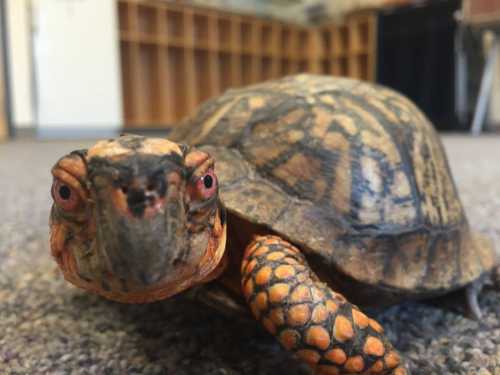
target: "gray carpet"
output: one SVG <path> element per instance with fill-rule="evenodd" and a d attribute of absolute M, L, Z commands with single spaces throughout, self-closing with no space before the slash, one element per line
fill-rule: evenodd
<path fill-rule="evenodd" d="M 24 142 L 18 141 L 0 145 L 0 374 L 272 374 L 308 374 L 307 370 L 285 352 L 256 324 L 229 319 L 180 297 L 148 305 L 121 305 L 83 292 L 65 283 L 59 275 L 49 255 L 47 221 L 50 203 L 50 167 L 64 152 L 84 147 L 90 143 Z M 391 339 L 409 359 L 415 374 L 500 374 L 500 294 L 490 288 L 481 295 L 480 303 L 486 316 L 484 324 L 479 324 L 464 317 L 459 308 L 459 296 L 422 303 L 403 304 L 375 314 L 383 323 Z M 500 138 L 446 136 L 444 140 L 455 177 L 472 227 L 493 237 L 500 249 Z"/>

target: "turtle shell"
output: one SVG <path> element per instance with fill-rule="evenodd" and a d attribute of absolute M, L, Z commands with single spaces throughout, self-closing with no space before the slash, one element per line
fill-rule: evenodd
<path fill-rule="evenodd" d="M 347 278 L 352 282 L 343 284 L 344 289 L 351 287 L 353 281 L 404 296 L 424 296 L 436 294 L 467 284 L 492 268 L 496 260 L 491 243 L 471 232 L 453 180 L 441 142 L 429 121 L 413 103 L 399 93 L 384 87 L 349 79 L 321 76 L 299 75 L 226 92 L 222 96 L 205 103 L 195 115 L 185 120 L 173 134 L 173 138 L 194 145 L 201 145 L 215 157 L 222 201 L 229 211 L 254 223 L 261 224 L 300 247 L 314 266 L 320 268 L 320 275 L 339 285 Z"/>

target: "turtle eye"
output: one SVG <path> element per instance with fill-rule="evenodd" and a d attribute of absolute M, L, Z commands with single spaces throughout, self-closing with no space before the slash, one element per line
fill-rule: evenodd
<path fill-rule="evenodd" d="M 72 211 L 79 207 L 81 199 L 78 193 L 74 188 L 60 180 L 56 179 L 52 186 L 51 193 L 54 200 L 57 205 L 66 211 Z"/>
<path fill-rule="evenodd" d="M 209 169 L 196 183 L 198 191 L 202 198 L 207 199 L 211 197 L 216 193 L 217 189 L 217 179 L 213 169 Z"/>

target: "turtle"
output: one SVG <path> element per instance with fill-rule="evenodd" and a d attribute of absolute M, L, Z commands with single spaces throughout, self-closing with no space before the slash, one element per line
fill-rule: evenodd
<path fill-rule="evenodd" d="M 384 86 L 347 78 L 302 74 L 231 90 L 202 104 L 195 114 L 182 121 L 165 139 L 126 134 L 65 155 L 53 166 L 52 207 L 50 218 L 50 249 L 67 282 L 115 301 L 130 303 L 148 303 L 191 291 L 207 303 L 224 310 L 255 317 L 284 347 L 310 366 L 316 374 L 410 374 L 409 364 L 385 336 L 383 327 L 362 310 L 367 306 L 384 306 L 406 300 L 436 296 L 463 288 L 473 311 L 480 315 L 477 299 L 479 281 L 496 267 L 497 261 L 491 241 L 470 229 L 442 144 L 430 121 L 408 98 Z"/>

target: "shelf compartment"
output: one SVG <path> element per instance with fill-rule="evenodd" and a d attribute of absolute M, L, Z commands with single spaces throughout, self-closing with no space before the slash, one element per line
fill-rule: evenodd
<path fill-rule="evenodd" d="M 290 44 L 288 56 L 292 58 L 296 59 L 301 57 L 301 54 L 299 46 L 299 32 L 295 27 L 290 30 Z"/>
<path fill-rule="evenodd" d="M 357 55 L 354 55 L 349 57 L 348 61 L 349 67 L 348 72 L 349 76 L 356 79 L 360 79 L 362 78 L 361 69 L 361 65 L 360 60 Z"/>
<path fill-rule="evenodd" d="M 132 64 L 133 60 L 132 56 L 131 45 L 129 42 L 122 41 L 120 44 L 121 70 L 122 84 L 122 88 L 123 92 L 122 99 L 125 123 L 128 124 L 134 122 L 136 116 L 134 108 L 136 100 L 136 91 L 134 90 Z"/>
<path fill-rule="evenodd" d="M 254 53 L 257 49 L 255 41 L 255 24 L 250 21 L 246 20 L 242 20 L 240 24 L 241 46 L 243 51 L 247 52 Z"/>
<path fill-rule="evenodd" d="M 172 102 L 174 98 L 171 94 L 169 82 L 170 82 L 169 69 L 168 49 L 163 46 L 158 51 L 157 75 L 156 80 L 158 87 L 158 100 L 159 104 L 158 113 L 158 118 L 155 119 L 157 125 L 173 124 L 175 120 L 172 115 L 172 109 L 173 107 Z"/>
<path fill-rule="evenodd" d="M 275 38 L 272 24 L 268 22 L 265 22 L 261 24 L 260 41 L 261 51 L 266 54 L 272 54 L 274 51 L 273 46 L 274 48 L 274 41 L 273 39 Z"/>
<path fill-rule="evenodd" d="M 231 20 L 228 18 L 220 18 L 217 20 L 218 40 L 219 48 L 223 49 L 228 50 L 231 48 Z"/>
<path fill-rule="evenodd" d="M 249 54 L 243 54 L 241 57 L 241 84 L 244 85 L 249 85 L 255 82 L 254 73 L 254 58 Z"/>
<path fill-rule="evenodd" d="M 280 46 L 282 54 L 288 56 L 292 54 L 291 51 L 293 46 L 292 35 L 292 30 L 288 27 L 285 26 L 281 28 L 280 37 Z"/>
<path fill-rule="evenodd" d="M 291 60 L 287 58 L 283 58 L 285 59 L 281 59 L 280 64 L 280 68 L 279 72 L 280 76 L 284 76 L 288 75 L 292 73 L 292 67 Z"/>
<path fill-rule="evenodd" d="M 310 33 L 308 30 L 302 29 L 298 32 L 298 45 L 299 55 L 301 58 L 305 57 L 309 58 L 309 49 Z"/>
<path fill-rule="evenodd" d="M 231 54 L 228 52 L 219 52 L 218 55 L 218 66 L 220 81 L 220 90 L 223 92 L 232 87 L 232 67 Z"/>
<path fill-rule="evenodd" d="M 185 25 L 184 14 L 180 11 L 175 10 L 167 9 L 166 14 L 166 20 L 167 40 L 182 43 L 183 43 L 185 34 Z"/>
<path fill-rule="evenodd" d="M 274 73 L 273 60 L 271 57 L 262 57 L 261 62 L 261 80 L 266 81 L 271 79 L 274 77 Z"/>
<path fill-rule="evenodd" d="M 138 33 L 141 34 L 152 36 L 156 35 L 158 29 L 157 24 L 156 9 L 150 6 L 142 5 L 137 5 L 137 19 Z"/>
<path fill-rule="evenodd" d="M 323 59 L 321 62 L 321 74 L 331 75 L 333 74 L 332 63 L 330 59 Z"/>
<path fill-rule="evenodd" d="M 119 24 L 119 28 L 120 32 L 126 32 L 130 31 L 130 17 L 129 13 L 130 11 L 130 7 L 128 3 L 120 1 L 119 3 L 118 1 L 118 11 L 119 19 L 118 17 Z"/>
<path fill-rule="evenodd" d="M 298 69 L 297 73 L 306 73 L 310 71 L 309 66 L 309 61 L 307 60 L 301 60 L 298 62 L 298 66 L 297 69 Z"/>
<path fill-rule="evenodd" d="M 333 37 L 334 53 L 335 56 L 342 56 L 346 55 L 349 51 L 350 35 L 350 31 L 347 25 L 336 26 L 333 33 Z"/>
<path fill-rule="evenodd" d="M 350 73 L 349 69 L 348 58 L 346 57 L 341 57 L 337 59 L 338 69 L 338 75 L 343 76 L 349 76 Z"/>
<path fill-rule="evenodd" d="M 362 53 L 363 54 L 358 54 L 356 58 L 357 58 L 358 63 L 357 64 L 359 68 L 359 73 L 360 77 L 358 78 L 365 80 L 370 80 L 372 75 L 370 71 L 369 55 Z"/>
<path fill-rule="evenodd" d="M 159 89 L 159 83 L 157 79 L 158 59 L 158 55 L 159 51 L 157 47 L 145 44 L 140 44 L 138 48 L 138 66 L 135 68 L 138 75 L 137 79 L 139 83 L 138 97 L 140 101 L 140 107 L 139 122 L 149 126 L 153 125 L 160 116 Z"/>
<path fill-rule="evenodd" d="M 214 92 L 212 85 L 210 66 L 209 52 L 204 50 L 196 50 L 194 53 L 194 60 L 196 83 L 196 89 L 197 93 L 196 100 L 199 104 L 213 96 Z"/>
<path fill-rule="evenodd" d="M 333 43 L 332 38 L 333 40 L 332 29 L 334 28 L 327 28 L 322 30 L 320 34 L 320 38 L 322 54 L 325 58 L 332 55 L 333 48 L 332 47 Z"/>
<path fill-rule="evenodd" d="M 173 47 L 168 47 L 168 74 L 169 92 L 171 93 L 172 101 L 171 100 L 172 107 L 171 116 L 174 121 L 179 121 L 187 112 L 188 105 L 187 100 L 188 93 L 187 90 L 186 64 L 186 60 L 183 48 Z"/>
<path fill-rule="evenodd" d="M 209 43 L 209 18 L 203 14 L 199 14 L 195 13 L 193 21 L 193 32 L 194 42 L 195 46 L 199 46 L 208 47 Z"/>
<path fill-rule="evenodd" d="M 359 25 L 357 21 L 351 21 L 349 24 L 349 37 L 350 37 L 348 49 L 349 53 L 356 53 L 362 50 L 363 47 L 362 44 Z"/>
<path fill-rule="evenodd" d="M 363 50 L 364 49 L 368 49 L 371 43 L 371 34 L 372 36 L 373 32 L 371 29 L 371 25 L 368 18 L 359 23 L 359 30 L 360 44 Z"/>

